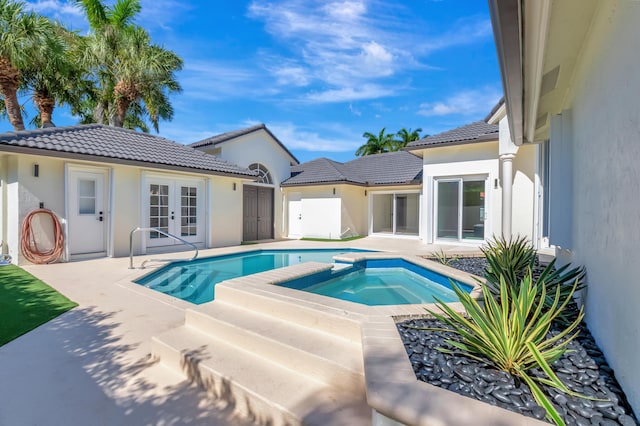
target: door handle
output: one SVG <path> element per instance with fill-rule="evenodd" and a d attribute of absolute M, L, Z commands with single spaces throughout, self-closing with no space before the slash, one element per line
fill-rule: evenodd
<path fill-rule="evenodd" d="M 300 213 L 298 219 L 301 220 L 301 215 Z"/>
<path fill-rule="evenodd" d="M 103 212 L 101 211 L 99 213 L 99 217 L 98 219 L 101 223 L 103 220 Z"/>
<path fill-rule="evenodd" d="M 174 220 L 174 213 L 172 210 L 171 215 L 171 220 Z"/>

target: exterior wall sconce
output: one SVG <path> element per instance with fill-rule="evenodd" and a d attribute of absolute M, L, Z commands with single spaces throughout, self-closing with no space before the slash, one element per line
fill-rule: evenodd
<path fill-rule="evenodd" d="M 39 177 L 39 163 L 38 165 L 37 163 L 33 165 L 33 176 L 35 177 Z"/>
<path fill-rule="evenodd" d="M 367 196 L 367 190 L 365 190 L 364 193 L 365 196 Z"/>
<path fill-rule="evenodd" d="M 235 181 L 234 183 L 233 181 L 232 186 L 233 191 L 237 191 L 236 190 L 237 187 Z"/>
<path fill-rule="evenodd" d="M 336 189 L 334 187 L 333 189 L 333 195 L 337 194 L 336 193 Z"/>

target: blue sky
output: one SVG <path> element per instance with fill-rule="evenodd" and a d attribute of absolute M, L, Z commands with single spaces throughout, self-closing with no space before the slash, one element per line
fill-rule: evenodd
<path fill-rule="evenodd" d="M 355 150 L 365 141 L 361 134 L 366 131 L 377 133 L 383 126 L 393 133 L 401 128 L 422 128 L 424 133 L 433 134 L 485 117 L 501 96 L 500 78 L 486 0 L 414 0 L 403 2 L 379 0 L 323 1 L 306 0 L 200 1 L 142 0 L 142 12 L 137 22 L 149 30 L 155 42 L 178 53 L 186 64 L 178 76 L 183 92 L 172 97 L 175 113 L 173 121 L 160 123 L 160 135 L 186 144 L 213 135 L 263 122 L 302 161 L 324 156 L 341 161 L 353 159 Z M 80 10 L 64 0 L 29 1 L 30 7 L 43 14 L 57 18 L 77 30 L 86 31 L 87 25 Z M 54 111 L 54 121 L 58 126 L 75 124 L 76 120 L 64 109 Z M 1 121 L 0 131 L 12 130 L 8 121 Z"/>

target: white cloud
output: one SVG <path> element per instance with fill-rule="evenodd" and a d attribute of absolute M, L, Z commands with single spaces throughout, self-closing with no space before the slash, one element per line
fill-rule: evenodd
<path fill-rule="evenodd" d="M 264 82 L 261 78 L 259 70 L 253 69 L 250 65 L 244 66 L 238 63 L 230 63 L 219 61 L 206 61 L 185 59 L 185 67 L 180 73 L 180 79 L 183 89 L 181 97 L 213 101 L 233 98 L 254 97 L 278 94 L 277 88 Z"/>
<path fill-rule="evenodd" d="M 351 113 L 359 117 L 362 115 L 361 111 L 357 109 L 351 104 L 349 104 L 349 109 Z"/>
<path fill-rule="evenodd" d="M 304 67 L 298 66 L 285 66 L 281 67 L 276 67 L 271 70 L 276 79 L 276 83 L 280 85 L 302 87 L 309 85 L 311 80 L 308 71 Z"/>
<path fill-rule="evenodd" d="M 359 1 L 345 1 L 343 2 L 332 2 L 324 6 L 323 9 L 327 14 L 337 19 L 346 20 L 352 20 L 361 16 L 366 12 L 366 6 L 363 2 Z"/>
<path fill-rule="evenodd" d="M 299 150 L 315 152 L 348 152 L 353 151 L 361 145 L 361 136 L 356 134 L 350 135 L 351 132 L 340 132 L 339 136 L 320 135 L 316 132 L 301 128 L 290 122 L 283 122 L 281 123 L 267 123 L 268 128 L 291 150 Z M 331 126 L 323 126 L 315 126 L 326 129 Z M 256 124 L 250 121 L 245 123 L 247 125 Z"/>
<path fill-rule="evenodd" d="M 493 108 L 501 96 L 501 92 L 493 87 L 486 87 L 481 89 L 463 90 L 452 95 L 444 100 L 435 102 L 429 102 L 421 104 L 417 114 L 427 116 L 463 115 L 468 116 L 481 114 L 485 115 Z"/>
<path fill-rule="evenodd" d="M 84 14 L 81 8 L 75 4 L 59 0 L 38 0 L 38 1 L 26 3 L 27 8 L 41 14 L 69 15 L 77 17 L 82 17 Z"/>
<path fill-rule="evenodd" d="M 138 23 L 146 27 L 158 27 L 164 30 L 171 30 L 174 23 L 183 15 L 193 9 L 193 6 L 188 2 L 177 0 L 141 0 L 142 11 L 138 16 Z"/>
<path fill-rule="evenodd" d="M 345 87 L 338 89 L 333 89 L 320 92 L 312 92 L 306 95 L 306 100 L 312 102 L 329 103 L 346 102 L 356 100 L 374 99 L 393 95 L 393 90 L 377 85 L 366 85 L 357 88 Z"/>
<path fill-rule="evenodd" d="M 261 59 L 271 63 L 287 62 L 283 67 L 264 66 L 280 84 L 284 81 L 283 74 L 291 79 L 291 84 L 298 87 L 315 84 L 322 85 L 320 93 L 314 92 L 293 95 L 315 102 L 346 102 L 363 99 L 365 94 L 373 95 L 369 100 L 397 92 L 398 87 L 391 87 L 390 79 L 398 77 L 410 70 L 435 68 L 421 63 L 422 58 L 436 50 L 477 41 L 490 36 L 491 30 L 489 21 L 483 18 L 471 18 L 459 20 L 448 32 L 437 34 L 426 34 L 424 19 L 408 16 L 410 11 L 401 4 L 370 0 L 340 0 L 327 3 L 321 0 L 283 0 L 275 2 L 264 0 L 253 0 L 248 9 L 248 16 L 264 23 L 266 31 L 289 52 L 287 57 L 264 53 Z M 364 86 L 383 85 L 389 89 L 385 95 L 376 90 L 360 90 Z"/>
<path fill-rule="evenodd" d="M 39 14 L 50 17 L 65 23 L 70 29 L 84 31 L 88 30 L 88 24 L 83 11 L 79 6 L 71 2 L 62 0 L 36 0 L 38 1 L 25 2 L 25 10 L 31 10 Z"/>

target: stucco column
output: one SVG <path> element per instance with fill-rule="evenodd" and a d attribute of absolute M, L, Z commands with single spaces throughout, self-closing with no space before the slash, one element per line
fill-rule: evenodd
<path fill-rule="evenodd" d="M 500 156 L 502 183 L 502 234 L 504 238 L 509 239 L 511 238 L 512 230 L 512 190 L 513 186 L 512 169 L 513 159 L 515 158 L 515 154 L 504 154 Z"/>

